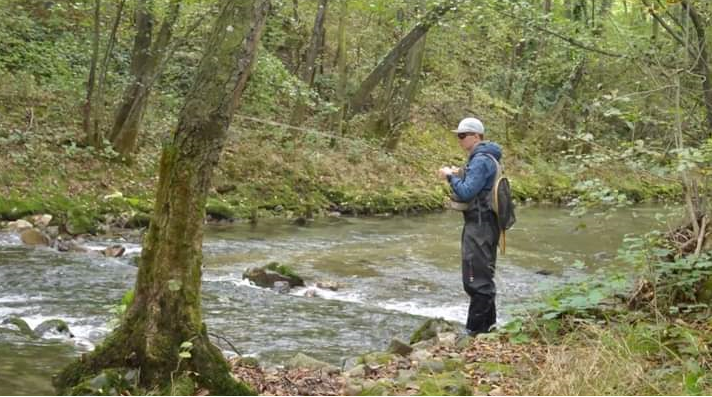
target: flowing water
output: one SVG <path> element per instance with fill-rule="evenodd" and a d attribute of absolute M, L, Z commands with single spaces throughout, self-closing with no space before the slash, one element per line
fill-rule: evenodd
<path fill-rule="evenodd" d="M 255 226 L 240 224 L 207 227 L 204 246 L 203 309 L 209 331 L 231 340 L 242 354 L 254 355 L 264 362 L 277 364 L 299 352 L 340 365 L 343 359 L 371 350 L 384 349 L 393 337 L 407 338 L 427 317 L 441 317 L 463 323 L 465 319 L 468 300 L 461 287 L 459 243 L 462 219 L 458 213 L 451 212 L 412 217 L 366 218 L 327 218 L 302 227 L 281 221 L 265 221 Z M 23 247 L 16 235 L 0 234 L 0 321 L 16 315 L 33 327 L 50 318 L 65 319 L 74 335 L 74 339 L 50 338 L 32 340 L 0 332 L 0 394 L 52 394 L 51 375 L 78 355 L 93 348 L 110 330 L 114 310 L 124 293 L 134 285 L 136 270 L 131 261 L 140 251 L 140 244 L 120 242 L 128 248 L 126 257 L 112 258 Z M 658 209 L 650 207 L 620 210 L 610 219 L 590 215 L 582 219 L 570 217 L 566 209 L 527 206 L 518 211 L 518 223 L 507 235 L 507 254 L 498 258 L 497 272 L 499 323 L 507 319 L 512 311 L 528 300 L 534 299 L 541 291 L 601 267 L 616 267 L 615 254 L 625 233 L 643 233 L 655 226 L 654 215 Z M 307 287 L 282 294 L 252 286 L 240 277 L 247 267 L 263 265 L 272 261 L 290 265 L 307 280 Z M 337 291 L 315 288 L 317 281 L 335 281 L 343 285 Z M 117 241 L 95 241 L 88 244 L 100 249 Z M 571 266 L 577 259 L 586 263 L 585 268 Z M 308 289 L 316 290 L 317 297 L 307 297 Z M 536 273 L 542 269 L 552 273 L 547 276 Z"/>

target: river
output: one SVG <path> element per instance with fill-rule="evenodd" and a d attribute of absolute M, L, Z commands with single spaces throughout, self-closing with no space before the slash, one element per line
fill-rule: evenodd
<path fill-rule="evenodd" d="M 384 349 L 393 337 L 407 338 L 427 317 L 440 317 L 464 323 L 468 302 L 460 284 L 459 243 L 462 217 L 453 211 L 412 217 L 324 218 L 302 227 L 280 220 L 265 220 L 254 226 L 245 223 L 207 226 L 204 245 L 203 308 L 209 331 L 230 339 L 242 354 L 254 355 L 264 362 L 277 364 L 299 351 L 339 365 L 345 358 L 373 350 Z M 131 261 L 140 251 L 139 243 L 100 239 L 86 244 L 98 248 L 117 242 L 128 247 L 125 257 L 112 258 L 24 247 L 16 235 L 0 233 L 0 321 L 12 316 L 21 317 L 33 328 L 45 319 L 59 318 L 66 321 L 75 337 L 71 339 L 27 339 L 0 332 L 0 395 L 52 394 L 51 375 L 80 354 L 93 348 L 109 331 L 113 311 L 124 293 L 134 285 L 136 270 Z M 643 207 L 618 210 L 610 219 L 592 214 L 581 218 L 572 218 L 564 208 L 532 206 L 519 209 L 517 225 L 507 235 L 507 253 L 498 259 L 497 272 L 499 323 L 511 317 L 511 312 L 549 288 L 602 267 L 616 267 L 615 255 L 625 233 L 644 233 L 655 226 L 655 213 L 664 211 L 659 207 Z M 307 280 L 307 287 L 280 294 L 252 286 L 240 277 L 247 267 L 263 265 L 274 260 L 291 266 Z M 334 281 L 343 285 L 337 291 L 315 288 L 316 281 Z M 317 297 L 305 296 L 308 289 L 315 290 Z M 570 265 L 580 259 L 586 267 Z M 538 274 L 542 269 L 551 275 Z"/>

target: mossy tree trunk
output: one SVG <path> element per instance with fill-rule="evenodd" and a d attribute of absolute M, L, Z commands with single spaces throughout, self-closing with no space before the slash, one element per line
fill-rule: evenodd
<path fill-rule="evenodd" d="M 175 378 L 191 379 L 214 394 L 244 394 L 250 390 L 232 379 L 228 365 L 220 351 L 209 341 L 201 310 L 201 274 L 204 210 L 213 170 L 219 159 L 234 110 L 238 105 L 253 63 L 257 46 L 263 30 L 269 6 L 269 0 L 230 0 L 224 2 L 209 39 L 194 82 L 188 94 L 172 139 L 164 147 L 160 163 L 158 188 L 152 221 L 144 241 L 134 300 L 121 324 L 94 352 L 67 367 L 54 381 L 59 393 L 70 393 L 72 387 L 108 368 L 140 368 L 140 383 L 143 387 L 165 391 Z M 191 357 L 180 360 L 181 343 L 192 341 Z"/>
<path fill-rule="evenodd" d="M 135 14 L 137 29 L 132 52 L 131 71 L 133 78 L 132 82 L 126 87 L 121 102 L 116 111 L 109 138 L 114 149 L 125 157 L 129 157 L 135 150 L 141 123 L 151 89 L 160 72 L 159 67 L 167 53 L 167 49 L 172 37 L 174 28 L 180 13 L 181 0 L 172 0 L 166 16 L 162 23 L 154 42 L 153 37 L 153 28 L 155 22 L 153 0 L 142 0 L 138 2 Z"/>

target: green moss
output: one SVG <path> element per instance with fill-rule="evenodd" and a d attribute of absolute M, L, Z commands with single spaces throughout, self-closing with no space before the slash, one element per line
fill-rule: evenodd
<path fill-rule="evenodd" d="M 37 336 L 35 333 L 23 319 L 16 317 L 12 317 L 3 321 L 3 324 L 11 324 L 18 328 L 19 332 L 24 335 L 32 338 L 36 338 Z"/>
<path fill-rule="evenodd" d="M 483 362 L 477 364 L 480 368 L 488 373 L 498 373 L 506 375 L 511 375 L 514 371 L 512 366 L 505 364 L 493 362 Z"/>
<path fill-rule="evenodd" d="M 224 219 L 231 220 L 236 218 L 236 212 L 230 204 L 221 201 L 216 199 L 209 198 L 206 205 L 206 214 L 210 216 L 215 219 Z"/>
<path fill-rule="evenodd" d="M 194 395 L 196 388 L 196 384 L 190 376 L 185 375 L 179 377 L 173 381 L 170 390 L 170 395 L 179 396 L 187 396 Z"/>
<path fill-rule="evenodd" d="M 357 364 L 384 365 L 388 364 L 394 360 L 396 356 L 394 354 L 385 352 L 372 352 L 363 355 L 358 358 Z"/>
<path fill-rule="evenodd" d="M 14 221 L 20 219 L 25 216 L 35 214 L 41 212 L 44 207 L 41 202 L 39 202 L 34 199 L 27 199 L 23 200 L 21 199 L 0 197 L 0 219 L 10 221 Z"/>
<path fill-rule="evenodd" d="M 455 371 L 457 372 L 445 372 L 441 374 L 431 375 L 422 377 L 419 383 L 420 389 L 419 395 L 452 395 L 463 396 L 472 395 L 472 390 L 467 380 L 461 372 Z"/>
<path fill-rule="evenodd" d="M 441 318 L 432 319 L 432 318 L 425 321 L 412 335 L 410 339 L 411 344 L 430 339 L 434 337 L 441 332 L 451 332 L 457 329 L 455 325 Z"/>
<path fill-rule="evenodd" d="M 265 268 L 272 271 L 276 272 L 286 277 L 292 278 L 296 281 L 301 281 L 303 284 L 303 279 L 290 267 L 286 265 L 281 265 L 277 262 L 270 262 Z"/>
<path fill-rule="evenodd" d="M 69 233 L 74 235 L 85 234 L 95 234 L 97 230 L 96 220 L 97 216 L 93 213 L 85 208 L 76 207 L 69 210 L 67 214 L 66 228 Z"/>

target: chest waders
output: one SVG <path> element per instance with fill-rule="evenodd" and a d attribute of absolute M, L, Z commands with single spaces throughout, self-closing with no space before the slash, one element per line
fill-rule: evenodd
<path fill-rule="evenodd" d="M 495 214 L 489 203 L 489 190 L 480 192 L 470 209 L 463 211 L 464 223 L 461 239 L 462 273 L 463 286 L 470 299 L 466 329 L 475 333 L 488 332 L 496 320 L 496 310 L 495 303 L 496 289 L 494 280 L 497 249 L 500 233 Z"/>

